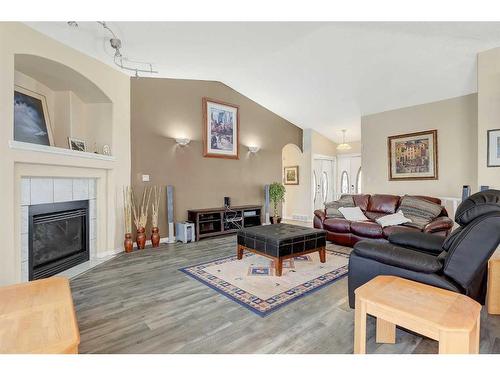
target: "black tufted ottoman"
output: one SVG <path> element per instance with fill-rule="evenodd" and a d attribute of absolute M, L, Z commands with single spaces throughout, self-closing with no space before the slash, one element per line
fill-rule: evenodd
<path fill-rule="evenodd" d="M 326 262 L 326 231 L 318 229 L 304 227 L 288 224 L 274 224 L 240 229 L 237 234 L 238 245 L 237 250 L 238 259 L 242 259 L 244 249 L 245 250 L 268 257 L 275 261 L 275 272 L 276 276 L 282 276 L 282 260 L 318 251 L 322 263 Z"/>

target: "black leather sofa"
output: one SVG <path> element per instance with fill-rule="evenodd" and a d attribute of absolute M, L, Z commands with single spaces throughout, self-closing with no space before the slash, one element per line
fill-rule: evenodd
<path fill-rule="evenodd" d="M 487 262 L 500 243 L 500 190 L 489 190 L 472 195 L 461 203 L 456 212 L 455 220 L 460 226 L 445 238 L 431 234 L 421 233 L 399 233 L 389 236 L 386 242 L 366 240 L 356 243 L 350 256 L 348 281 L 349 305 L 354 308 L 354 290 L 378 275 L 393 275 L 457 292 L 469 296 L 484 305 L 486 290 Z"/>

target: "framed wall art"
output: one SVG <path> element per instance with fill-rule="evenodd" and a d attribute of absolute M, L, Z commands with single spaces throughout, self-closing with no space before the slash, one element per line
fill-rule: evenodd
<path fill-rule="evenodd" d="M 299 167 L 297 166 L 291 166 L 287 167 L 284 167 L 284 184 L 287 185 L 298 185 L 299 183 Z"/>
<path fill-rule="evenodd" d="M 392 136 L 388 137 L 389 180 L 425 180 L 438 179 L 438 153 L 437 130 L 430 130 L 421 132 Z"/>
<path fill-rule="evenodd" d="M 44 95 L 32 91 L 16 85 L 14 91 L 14 140 L 17 141 L 49 146 L 53 146 L 53 140 L 52 131 L 46 98 Z"/>
<path fill-rule="evenodd" d="M 487 167 L 500 167 L 500 129 L 491 129 L 493 130 L 488 130 L 487 135 Z"/>
<path fill-rule="evenodd" d="M 206 157 L 211 157 L 233 159 L 239 159 L 239 106 L 208 98 L 203 98 L 202 102 L 203 114 L 203 155 Z"/>

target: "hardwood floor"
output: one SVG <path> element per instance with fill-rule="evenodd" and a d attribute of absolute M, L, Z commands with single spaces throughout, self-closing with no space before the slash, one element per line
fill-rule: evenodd
<path fill-rule="evenodd" d="M 71 286 L 81 334 L 80 353 L 352 353 L 354 312 L 347 305 L 347 277 L 331 285 L 286 306 L 267 317 L 262 318 L 179 271 L 179 268 L 236 253 L 236 236 L 231 236 L 200 241 L 196 243 L 164 245 L 156 249 L 148 249 L 118 256 L 71 280 Z M 398 329 L 396 345 L 375 343 L 375 319 L 369 318 L 367 325 L 367 353 L 437 353 L 437 342 L 417 336 Z M 487 315 L 483 307 L 481 327 L 480 353 L 500 353 L 500 316 Z"/>

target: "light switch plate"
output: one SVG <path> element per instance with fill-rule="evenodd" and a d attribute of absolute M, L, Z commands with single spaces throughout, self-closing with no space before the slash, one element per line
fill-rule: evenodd
<path fill-rule="evenodd" d="M 150 175 L 142 175 L 142 181 L 145 182 L 149 182 L 150 180 Z"/>

